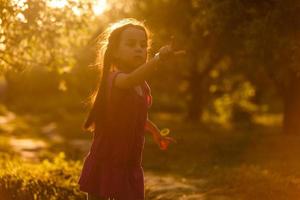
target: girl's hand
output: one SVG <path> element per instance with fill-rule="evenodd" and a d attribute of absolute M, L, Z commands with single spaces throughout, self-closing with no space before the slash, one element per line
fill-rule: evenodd
<path fill-rule="evenodd" d="M 161 150 L 166 150 L 171 142 L 177 143 L 177 142 L 174 138 L 163 136 L 162 136 L 160 140 L 160 142 L 159 146 Z"/>
<path fill-rule="evenodd" d="M 145 124 L 145 130 L 149 132 L 151 134 L 154 141 L 159 147 L 162 150 L 166 150 L 171 142 L 177 143 L 177 141 L 171 137 L 168 137 L 165 135 L 169 134 L 169 129 L 166 128 L 161 130 L 150 120 L 148 118 L 147 121 Z"/>
<path fill-rule="evenodd" d="M 164 46 L 159 49 L 158 54 L 155 55 L 159 57 L 159 60 L 164 61 L 169 59 L 175 56 L 184 55 L 186 53 L 185 50 L 174 51 L 174 37 L 172 37 L 171 40 L 170 44 Z"/>
<path fill-rule="evenodd" d="M 177 143 L 177 142 L 174 138 L 165 136 L 158 136 L 160 137 L 155 137 L 154 139 L 155 141 L 158 145 L 161 150 L 167 150 L 168 147 L 171 142 Z"/>

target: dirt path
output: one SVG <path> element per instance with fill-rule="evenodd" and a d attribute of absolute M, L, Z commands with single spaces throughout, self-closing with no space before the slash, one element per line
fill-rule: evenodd
<path fill-rule="evenodd" d="M 204 194 L 200 191 L 206 181 L 199 179 L 189 179 L 171 174 L 167 175 L 161 175 L 151 172 L 145 172 L 145 190 L 147 199 L 152 200 L 172 200 L 176 199 L 181 200 L 202 200 L 206 199 Z"/>

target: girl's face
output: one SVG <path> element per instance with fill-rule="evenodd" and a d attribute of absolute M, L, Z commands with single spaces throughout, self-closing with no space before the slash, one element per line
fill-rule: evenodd
<path fill-rule="evenodd" d="M 120 39 L 119 46 L 114 55 L 117 60 L 118 65 L 122 65 L 119 67 L 122 69 L 126 69 L 126 71 L 131 71 L 135 69 L 146 62 L 147 56 L 147 39 L 145 31 L 142 30 L 134 27 L 127 27 L 121 34 Z"/>

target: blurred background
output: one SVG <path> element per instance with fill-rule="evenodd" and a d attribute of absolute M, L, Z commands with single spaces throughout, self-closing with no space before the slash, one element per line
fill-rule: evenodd
<path fill-rule="evenodd" d="M 85 199 L 85 194 L 79 191 L 77 183 L 83 160 L 89 150 L 93 135 L 82 131 L 81 127 L 88 112 L 87 98 L 96 87 L 98 71 L 90 65 L 94 61 L 96 54 L 95 38 L 111 23 L 121 19 L 131 17 L 145 22 L 152 33 L 152 45 L 150 57 L 174 35 L 177 49 L 186 49 L 186 57 L 166 63 L 148 82 L 152 90 L 153 103 L 148 115 L 159 128 L 170 128 L 170 136 L 177 138 L 177 144 L 172 144 L 166 152 L 160 150 L 147 134 L 144 153 L 145 187 L 146 199 L 174 200 L 179 199 L 211 200 L 244 199 L 300 199 L 300 193 L 300 64 L 300 2 L 295 0 L 278 1 L 274 0 L 154 0 L 150 1 L 124 0 L 0 0 L 0 180 L 0 200 L 21 199 Z"/>

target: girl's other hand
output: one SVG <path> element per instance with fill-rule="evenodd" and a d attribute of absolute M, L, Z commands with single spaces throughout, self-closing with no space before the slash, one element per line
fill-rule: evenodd
<path fill-rule="evenodd" d="M 158 144 L 160 149 L 163 150 L 167 150 L 168 147 L 171 142 L 176 143 L 178 142 L 173 138 L 171 137 L 161 136 L 159 139 Z"/>

